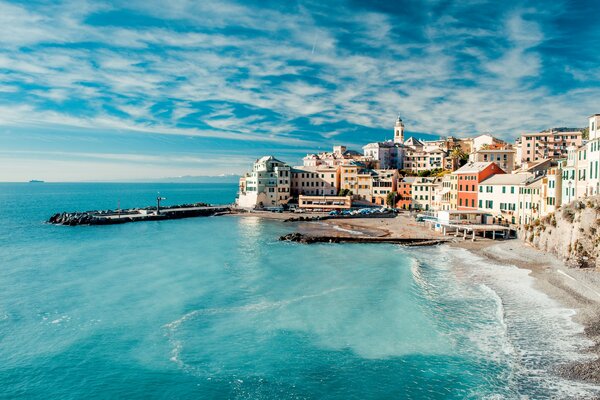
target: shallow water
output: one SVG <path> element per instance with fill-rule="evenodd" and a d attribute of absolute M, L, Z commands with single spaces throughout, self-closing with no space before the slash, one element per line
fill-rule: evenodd
<path fill-rule="evenodd" d="M 42 223 L 53 212 L 115 207 L 118 200 L 122 207 L 149 205 L 159 190 L 168 204 L 198 201 L 225 203 L 234 198 L 236 185 L 68 184 L 12 185 L 0 184 L 0 398 L 114 398 L 363 399 L 561 398 L 584 398 L 600 391 L 593 387 L 560 379 L 551 371 L 557 364 L 580 358 L 587 343 L 581 335 L 581 327 L 571 321 L 572 312 L 531 288 L 531 279 L 525 271 L 508 266 L 491 265 L 465 251 L 441 247 L 413 250 L 392 245 L 364 244 L 311 245 L 277 242 L 277 237 L 294 229 L 293 225 L 247 217 L 215 217 L 95 227 L 58 227 Z"/>

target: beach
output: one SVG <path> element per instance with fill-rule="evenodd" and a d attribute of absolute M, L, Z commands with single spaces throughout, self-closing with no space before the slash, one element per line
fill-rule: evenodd
<path fill-rule="evenodd" d="M 529 271 L 529 275 L 534 279 L 534 288 L 566 307 L 575 310 L 573 320 L 584 327 L 584 335 L 595 344 L 588 349 L 594 355 L 590 361 L 558 366 L 560 374 L 571 379 L 586 381 L 592 383 L 600 383 L 600 274 L 594 269 L 578 269 L 568 268 L 565 263 L 550 254 L 537 250 L 519 239 L 503 240 L 494 240 L 477 237 L 476 241 L 459 237 L 445 236 L 452 240 L 444 246 L 466 250 L 495 264 L 510 265 Z M 434 240 L 444 238 L 442 234 L 432 231 L 405 213 L 393 218 L 328 219 L 316 221 L 303 221 L 294 226 L 290 225 L 290 231 L 294 229 L 303 234 L 315 236 L 321 235 L 343 237 L 352 236 L 414 238 L 426 238 Z M 254 212 L 247 215 L 279 220 L 285 220 L 291 217 L 289 213 L 266 213 Z M 303 214 L 307 217 L 314 214 Z"/>

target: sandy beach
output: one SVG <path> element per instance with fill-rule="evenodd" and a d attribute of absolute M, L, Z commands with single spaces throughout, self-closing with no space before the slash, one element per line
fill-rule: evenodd
<path fill-rule="evenodd" d="M 465 249 L 498 264 L 511 265 L 530 271 L 530 275 L 535 278 L 535 287 L 563 305 L 576 311 L 574 320 L 584 326 L 585 335 L 596 344 L 591 349 L 598 357 L 591 361 L 571 365 L 559 366 L 560 373 L 570 378 L 591 382 L 600 383 L 600 272 L 593 269 L 578 269 L 568 268 L 563 262 L 552 255 L 540 251 L 517 239 L 496 241 L 489 239 L 478 238 L 474 241 L 446 236 L 452 240 L 446 245 Z M 316 221 L 303 221 L 290 224 L 290 232 L 295 231 L 309 235 L 387 237 L 440 239 L 444 236 L 427 228 L 406 213 L 393 218 L 328 219 Z M 305 217 L 324 216 L 324 214 L 302 214 L 259 212 L 251 212 L 237 215 L 259 217 L 280 220 L 301 216 Z"/>

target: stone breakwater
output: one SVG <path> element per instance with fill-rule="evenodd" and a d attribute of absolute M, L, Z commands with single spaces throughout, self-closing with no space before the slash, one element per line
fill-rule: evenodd
<path fill-rule="evenodd" d="M 322 243 L 377 243 L 400 244 L 408 246 L 425 246 L 441 244 L 450 241 L 447 239 L 415 238 L 404 238 L 382 237 L 349 236 L 336 236 L 320 235 L 316 236 L 303 234 L 296 232 L 279 237 L 279 241 L 285 241 L 296 242 L 305 244 Z"/>
<path fill-rule="evenodd" d="M 51 216 L 47 222 L 51 224 L 69 226 L 92 225 L 110 225 L 134 222 L 178 219 L 194 217 L 212 216 L 229 213 L 233 210 L 228 206 L 211 206 L 204 203 L 196 203 L 194 204 L 185 204 L 166 207 L 157 212 L 156 207 L 149 207 L 137 209 L 117 210 L 99 210 L 79 212 L 67 212 L 57 213 Z"/>

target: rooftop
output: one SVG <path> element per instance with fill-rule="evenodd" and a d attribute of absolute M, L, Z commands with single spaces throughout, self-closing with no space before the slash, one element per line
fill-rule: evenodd
<path fill-rule="evenodd" d="M 524 183 L 533 176 L 533 174 L 525 173 L 519 174 L 496 174 L 481 182 L 480 185 L 519 185 Z"/>
<path fill-rule="evenodd" d="M 453 174 L 473 173 L 477 173 L 482 171 L 486 169 L 489 165 L 494 164 L 493 162 L 468 162 L 468 163 L 464 165 L 464 166 L 453 172 Z M 500 169 L 499 166 L 498 169 Z"/>

